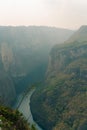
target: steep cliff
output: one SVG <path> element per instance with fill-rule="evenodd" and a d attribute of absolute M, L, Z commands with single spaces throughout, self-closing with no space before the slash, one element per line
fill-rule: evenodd
<path fill-rule="evenodd" d="M 86 39 L 87 33 L 87 29 L 86 27 L 82 27 L 75 33 L 78 34 L 80 30 L 80 37 L 81 37 L 86 40 L 80 40 L 78 35 L 78 39 L 72 38 L 75 40 L 71 42 L 68 41 L 61 45 L 55 45 L 50 54 L 49 64 L 47 70 L 45 82 L 43 87 L 39 88 L 38 89 L 34 94 L 32 97 L 31 102 L 31 109 L 35 120 L 46 130 L 82 130 L 86 130 L 87 128 L 87 102 L 86 104 L 87 96 L 87 43 Z M 85 29 L 85 33 L 82 32 L 84 32 L 83 30 Z M 37 105 L 39 107 L 36 107 L 36 103 Z"/>
<path fill-rule="evenodd" d="M 18 26 L 20 27 L 0 27 L 0 50 L 2 61 L 3 64 L 6 71 L 11 73 L 10 74 L 14 77 L 18 77 L 25 76 L 30 73 L 35 69 L 42 66 L 42 64 L 47 64 L 48 56 L 49 52 L 53 45 L 60 43 L 64 41 L 70 36 L 72 35 L 73 31 L 65 29 L 61 29 L 48 27 L 38 27 L 32 26 L 28 27 L 24 27 Z"/>
<path fill-rule="evenodd" d="M 5 104 L 7 104 L 11 103 L 15 97 L 15 90 L 17 94 L 18 93 L 24 90 L 26 87 L 35 82 L 42 80 L 44 77 L 45 70 L 47 66 L 48 59 L 48 55 L 51 48 L 54 44 L 61 42 L 67 39 L 73 32 L 74 31 L 63 29 L 54 28 L 48 27 L 37 27 L 33 26 L 27 27 L 23 26 L 15 27 L 7 26 L 9 27 L 1 26 L 0 27 L 0 63 L 1 61 L 0 70 L 0 91 L 1 99 L 2 103 L 4 100 Z"/>

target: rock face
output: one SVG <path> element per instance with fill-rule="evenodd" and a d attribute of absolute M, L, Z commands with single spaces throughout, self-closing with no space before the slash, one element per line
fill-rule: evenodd
<path fill-rule="evenodd" d="M 54 47 L 51 52 L 50 55 L 49 63 L 46 75 L 45 85 L 41 88 L 38 88 L 38 89 L 32 97 L 31 100 L 31 109 L 35 120 L 46 130 L 75 130 L 86 129 L 87 115 L 87 105 L 86 101 L 87 97 L 87 42 L 86 38 L 87 34 L 87 27 L 85 26 L 86 27 L 81 27 L 75 34 L 79 34 L 78 37 L 74 38 L 74 35 L 66 42 L 63 44 L 54 46 Z M 78 40 L 81 36 L 82 40 Z M 71 42 L 70 39 L 71 39 L 75 39 Z M 36 103 L 37 105 L 39 107 L 36 107 Z"/>
<path fill-rule="evenodd" d="M 9 50 L 11 49 L 5 44 L 7 43 L 3 43 L 2 47 L 0 44 L 0 104 L 5 105 L 11 105 L 12 102 L 13 104 L 15 97 L 16 99 L 16 93 L 14 83 L 12 77 L 11 79 L 11 75 L 9 75 L 8 70 L 9 68 L 10 70 L 10 63 L 12 63 L 12 57 L 11 53 L 13 53 Z"/>
<path fill-rule="evenodd" d="M 8 27 L 1 26 L 0 29 L 0 63 L 1 61 L 0 67 L 0 88 L 1 102 L 5 101 L 5 104 L 8 104 L 12 102 L 15 97 L 15 90 L 17 94 L 18 93 L 22 91 L 30 84 L 34 83 L 34 82 L 42 80 L 44 76 L 46 67 L 47 67 L 48 57 L 49 52 L 51 48 L 54 44 L 62 42 L 66 40 L 66 39 L 74 32 L 69 30 L 64 29 L 60 29 L 47 27 L 33 27 L 35 26 L 27 27 L 23 27 L 25 26 L 19 27 L 12 27 L 8 26 Z M 2 66 L 3 69 L 1 69 Z"/>
<path fill-rule="evenodd" d="M 58 47 L 60 46 L 55 46 L 52 50 L 50 54 L 49 65 L 48 64 L 47 76 L 48 74 L 47 78 L 48 77 L 52 75 L 57 75 L 55 74 L 62 72 L 60 71 L 64 71 L 67 66 L 76 60 L 76 61 L 82 57 L 85 58 L 86 56 L 87 47 L 87 43 L 86 41 L 82 42 L 75 41 L 75 42 L 70 43 L 72 44 L 64 44 L 64 46 Z"/>
<path fill-rule="evenodd" d="M 9 70 L 10 70 L 10 66 L 13 62 L 14 59 L 12 49 L 8 44 L 9 43 L 2 43 L 1 46 L 1 57 L 4 68 L 6 72 Z"/>

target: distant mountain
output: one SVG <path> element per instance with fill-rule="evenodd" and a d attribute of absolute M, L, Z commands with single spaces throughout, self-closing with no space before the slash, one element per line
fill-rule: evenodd
<path fill-rule="evenodd" d="M 12 101 L 14 101 L 13 100 L 15 96 L 15 92 L 16 90 L 16 94 L 22 91 L 31 84 L 32 84 L 35 82 L 41 81 L 44 77 L 44 76 L 48 61 L 48 57 L 50 50 L 54 44 L 65 42 L 64 41 L 67 39 L 73 34 L 73 31 L 65 29 L 50 27 L 43 27 L 31 26 L 27 27 L 23 26 L 15 27 L 7 26 L 0 26 L 0 59 L 1 65 L 3 68 L 3 72 L 0 73 L 1 74 L 0 77 L 1 77 L 3 73 L 3 78 L 1 78 L 0 83 L 0 90 L 1 97 L 0 99 L 2 100 L 4 96 L 5 102 L 6 104 Z M 0 66 L 0 71 L 2 70 Z M 10 95 L 14 95 L 13 97 Z M 2 84 L 3 81 L 3 86 Z"/>
<path fill-rule="evenodd" d="M 72 37 L 63 44 L 54 46 L 50 53 L 48 69 L 47 70 L 44 86 L 40 87 L 33 95 L 31 99 L 31 109 L 35 120 L 43 129 L 48 130 L 87 130 L 87 26 L 82 26 Z M 38 107 L 35 106 L 37 105 Z"/>
<path fill-rule="evenodd" d="M 80 41 L 78 42 L 87 41 L 87 25 L 82 25 L 84 26 L 81 26 L 79 30 L 74 33 L 67 41 L 67 42 Z"/>

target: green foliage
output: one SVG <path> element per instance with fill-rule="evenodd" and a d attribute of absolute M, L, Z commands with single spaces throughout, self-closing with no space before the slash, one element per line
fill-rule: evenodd
<path fill-rule="evenodd" d="M 2 106 L 0 106 L 0 126 L 2 129 L 3 130 L 30 130 L 29 125 L 25 119 L 24 118 L 22 114 L 17 110 L 13 110 L 10 108 Z"/>
<path fill-rule="evenodd" d="M 35 126 L 33 124 L 31 127 L 31 130 L 36 130 Z"/>

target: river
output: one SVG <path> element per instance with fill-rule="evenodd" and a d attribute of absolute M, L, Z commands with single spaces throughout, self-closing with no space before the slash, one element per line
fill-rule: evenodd
<path fill-rule="evenodd" d="M 18 109 L 21 113 L 23 113 L 24 117 L 28 120 L 29 123 L 32 125 L 32 124 L 35 125 L 35 126 L 37 130 L 42 130 L 38 125 L 38 124 L 33 120 L 33 117 L 30 109 L 30 99 L 35 90 L 32 90 L 26 94 L 26 96 L 24 96 L 24 98 L 23 98 L 23 94 L 22 94 L 18 96 L 17 101 L 14 107 L 17 108 L 18 105 L 19 105 L 20 102 L 22 103 L 20 105 Z M 22 100 L 22 98 L 24 99 Z M 21 100 L 23 101 L 21 102 Z"/>

